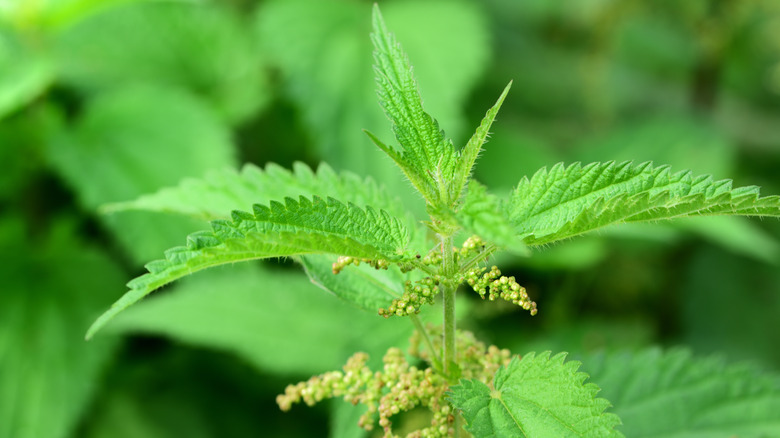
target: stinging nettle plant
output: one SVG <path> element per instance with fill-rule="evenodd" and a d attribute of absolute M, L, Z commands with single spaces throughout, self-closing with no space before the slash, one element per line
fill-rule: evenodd
<path fill-rule="evenodd" d="M 595 396 L 600 388 L 586 380 L 578 362 L 565 361 L 565 354 L 529 353 L 520 358 L 494 346 L 486 346 L 469 333 L 456 330 L 455 297 L 461 285 L 490 300 L 504 299 L 536 315 L 536 304 L 516 279 L 485 263 L 499 250 L 526 255 L 534 248 L 614 224 L 710 215 L 780 216 L 780 196 L 760 197 L 758 187 L 732 188 L 731 183 L 647 163 L 558 164 L 521 181 L 506 199 L 497 198 L 471 177 L 473 169 L 497 113 L 510 88 L 509 83 L 464 147 L 458 150 L 424 109 L 410 63 L 374 6 L 373 15 L 374 65 L 380 103 L 391 122 L 400 149 L 367 132 L 371 140 L 395 162 L 425 201 L 428 221 L 416 222 L 398 200 L 371 181 L 346 172 L 338 174 L 323 164 L 315 171 L 300 163 L 291 172 L 271 164 L 263 170 L 248 164 L 240 173 L 222 172 L 125 203 L 108 206 L 105 210 L 140 209 L 175 212 L 212 220 L 210 230 L 189 235 L 186 245 L 168 250 L 164 259 L 147 264 L 148 273 L 128 283 L 129 291 L 92 324 L 86 336 L 90 338 L 114 316 L 153 291 L 184 276 L 217 265 L 258 259 L 289 257 L 300 263 L 312 281 L 350 303 L 385 317 L 407 317 L 416 328 L 408 355 L 393 347 L 386 353 L 381 371 L 370 371 L 365 353 L 353 354 L 342 370 L 329 372 L 289 387 L 277 400 L 283 411 L 300 401 L 310 405 L 327 398 L 339 397 L 367 408 L 358 425 L 368 430 L 380 426 L 387 437 L 393 436 L 392 416 L 422 405 L 432 411 L 430 424 L 408 436 L 437 437 L 465 435 L 460 426 L 476 437 L 501 436 L 621 436 L 619 416 L 605 411 L 611 403 Z M 441 326 L 425 326 L 418 316 L 423 305 L 436 303 L 437 296 L 443 312 Z M 688 356 L 648 354 L 641 363 L 648 364 L 693 363 Z M 252 204 L 252 212 L 236 210 Z"/>

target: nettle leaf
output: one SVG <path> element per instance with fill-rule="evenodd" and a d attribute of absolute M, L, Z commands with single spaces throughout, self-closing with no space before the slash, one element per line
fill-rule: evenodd
<path fill-rule="evenodd" d="M 603 389 L 603 393 L 615 406 L 614 412 L 624 421 L 621 429 L 627 436 L 648 438 L 653 437 L 689 438 L 700 437 L 725 438 L 737 436 L 746 438 L 775 436 L 780 428 L 780 377 L 775 374 L 761 373 L 748 365 L 728 365 L 718 358 L 695 358 L 686 350 L 674 350 L 666 352 L 653 348 L 635 354 L 615 353 L 591 357 L 585 362 L 587 370 Z"/>
<path fill-rule="evenodd" d="M 325 199 L 300 197 L 298 202 L 288 197 L 283 204 L 274 201 L 268 206 L 256 204 L 251 212 L 233 211 L 231 220 L 217 220 L 212 222 L 212 231 L 199 232 L 189 236 L 187 246 L 172 248 L 166 252 L 166 258 L 147 264 L 148 273 L 128 283 L 130 290 L 94 323 L 87 335 L 88 339 L 113 316 L 158 288 L 186 275 L 210 267 L 228 263 L 257 259 L 321 253 L 337 254 L 372 259 L 385 259 L 392 262 L 402 260 L 409 241 L 408 231 L 401 221 L 382 210 L 378 211 L 368 207 L 364 210 L 352 204 L 344 204 L 332 198 Z"/>
<path fill-rule="evenodd" d="M 319 155 L 326 158 L 334 167 L 371 175 L 397 192 L 406 195 L 409 187 L 395 165 L 377 148 L 369 146 L 365 135 L 355 128 L 365 128 L 381 138 L 389 138 L 392 134 L 386 117 L 376 102 L 376 83 L 371 66 L 372 46 L 366 35 L 370 32 L 369 3 L 334 0 L 285 0 L 264 2 L 257 10 L 256 21 L 259 40 L 284 77 L 285 92 L 298 108 Z M 463 108 L 470 91 L 487 64 L 489 35 L 482 10 L 474 2 L 458 1 L 417 0 L 382 3 L 383 14 L 415 64 L 415 71 L 422 93 L 427 97 L 426 107 L 455 138 L 465 133 Z M 416 193 L 408 199 L 417 201 Z"/>
<path fill-rule="evenodd" d="M 52 81 L 54 76 L 50 59 L 42 53 L 38 53 L 25 45 L 20 37 L 16 36 L 4 29 L 0 29 L 0 119 L 26 105 L 42 94 Z"/>
<path fill-rule="evenodd" d="M 621 423 L 617 415 L 603 412 L 610 404 L 607 400 L 594 397 L 600 389 L 593 383 L 583 384 L 588 375 L 577 371 L 581 363 L 575 361 L 563 362 L 567 354 L 561 353 L 551 357 L 548 351 L 539 355 L 530 352 L 520 360 L 516 356 L 507 367 L 500 368 L 494 377 L 492 388 L 477 380 L 464 380 L 450 389 L 449 400 L 460 410 L 467 423 L 466 429 L 476 437 L 562 437 L 623 436 L 613 429 Z"/>
<path fill-rule="evenodd" d="M 183 178 L 203 175 L 211 169 L 234 166 L 236 151 L 230 140 L 230 130 L 218 121 L 209 107 L 195 97 L 176 89 L 146 86 L 120 88 L 115 92 L 106 92 L 88 102 L 81 115 L 74 123 L 50 134 L 46 154 L 52 166 L 72 189 L 83 207 L 91 211 L 106 203 L 132 200 L 139 196 L 179 182 Z M 164 250 L 180 243 L 183 236 L 204 228 L 203 222 L 181 217 L 164 217 L 146 212 L 131 211 L 100 218 L 126 250 L 139 265 L 158 256 Z"/>
<path fill-rule="evenodd" d="M 507 206 L 507 210 L 514 227 L 528 245 L 539 245 L 571 237 L 612 224 L 648 221 L 694 216 L 717 215 L 772 216 L 780 217 L 780 196 L 759 197 L 759 188 L 750 186 L 733 189 L 730 180 L 715 181 L 709 176 L 694 176 L 688 171 L 672 173 L 669 166 L 654 167 L 648 162 L 640 164 L 607 162 L 590 164 L 583 167 L 578 163 L 565 167 L 561 164 L 539 171 L 530 179 L 524 178 L 513 192 Z"/>
<path fill-rule="evenodd" d="M 304 195 L 338 198 L 342 201 L 360 206 L 368 205 L 405 219 L 404 223 L 411 232 L 411 246 L 421 248 L 426 246 L 422 241 L 424 234 L 404 210 L 402 203 L 369 178 L 362 178 L 350 172 L 336 172 L 323 162 L 315 172 L 303 163 L 296 162 L 291 171 L 271 163 L 263 169 L 251 164 L 246 164 L 240 172 L 229 169 L 211 172 L 202 179 L 186 179 L 177 186 L 163 189 L 153 194 L 143 196 L 133 201 L 106 205 L 102 210 L 109 212 L 131 209 L 139 209 L 182 214 L 211 220 L 229 218 L 229 211 L 246 208 L 256 203 L 267 203 L 274 199 Z M 333 274 L 332 267 L 335 257 L 323 255 L 307 255 L 298 257 L 312 281 L 324 289 L 361 308 L 374 312 L 379 308 L 388 307 L 392 300 L 403 293 L 402 284 L 411 278 L 410 274 L 403 274 L 392 266 L 390 270 L 377 270 L 363 267 L 346 269 L 337 276 Z"/>
<path fill-rule="evenodd" d="M 321 163 L 315 172 L 304 163 L 295 162 L 292 171 L 270 162 L 264 169 L 248 163 L 238 172 L 232 169 L 209 172 L 203 179 L 187 178 L 174 187 L 169 187 L 131 201 L 109 204 L 103 207 L 104 213 L 132 209 L 146 210 L 182 214 L 209 220 L 228 217 L 231 210 L 246 209 L 257 203 L 264 204 L 272 201 L 301 195 L 327 197 L 332 197 L 361 206 L 370 205 L 387 211 L 398 216 L 403 216 L 403 206 L 370 178 L 362 178 L 351 172 L 336 172 L 325 163 Z"/>
<path fill-rule="evenodd" d="M 527 249 L 522 241 L 515 232 L 506 214 L 501 208 L 497 197 L 489 193 L 484 185 L 472 180 L 469 185 L 468 190 L 460 208 L 454 215 L 454 219 L 467 233 L 478 235 L 485 241 L 521 254 L 527 253 Z"/>
<path fill-rule="evenodd" d="M 456 167 L 451 186 L 451 195 L 452 199 L 458 199 L 462 190 L 466 185 L 470 178 L 476 161 L 482 151 L 482 147 L 485 143 L 490 133 L 490 128 L 501 106 L 511 87 L 511 81 L 505 88 L 496 103 L 487 112 L 477 129 L 461 152 Z"/>
<path fill-rule="evenodd" d="M 0 276 L 3 280 L 0 296 L 0 407 L 0 436 L 19 438 L 62 438 L 78 435 L 78 426 L 93 404 L 105 372 L 117 352 L 118 339 L 98 339 L 93 345 L 82 341 L 84 328 L 111 299 L 111 289 L 121 286 L 124 273 L 111 257 L 75 240 L 76 230 L 66 225 L 68 220 L 61 216 L 46 242 L 22 240 L 30 231 L 4 217 L 0 222 Z"/>
<path fill-rule="evenodd" d="M 375 135 L 369 135 L 375 144 L 391 157 L 430 204 L 437 205 L 443 201 L 448 206 L 454 199 L 440 199 L 442 195 L 447 195 L 445 185 L 453 175 L 457 162 L 457 154 L 451 141 L 445 137 L 436 120 L 424 111 L 420 94 L 408 58 L 393 34 L 389 33 L 376 4 L 373 11 L 373 32 L 371 37 L 375 48 L 374 55 L 376 79 L 380 104 L 391 121 L 394 133 L 404 152 L 384 144 Z"/>
<path fill-rule="evenodd" d="M 212 110 L 231 124 L 243 123 L 269 101 L 270 91 L 264 74 L 263 62 L 242 19 L 227 7 L 214 3 L 142 1 L 110 8 L 87 18 L 60 34 L 52 47 L 59 63 L 61 80 L 88 94 L 123 88 L 129 85 L 154 84 L 167 88 L 185 89 L 208 102 Z"/>

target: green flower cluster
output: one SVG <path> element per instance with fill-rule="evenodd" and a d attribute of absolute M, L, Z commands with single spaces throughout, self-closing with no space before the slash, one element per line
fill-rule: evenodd
<path fill-rule="evenodd" d="M 431 426 L 408 435 L 407 438 L 416 437 L 436 438 L 451 436 L 454 419 L 451 408 L 444 399 L 444 394 L 448 387 L 445 379 L 434 372 L 433 368 L 420 369 L 409 364 L 400 349 L 390 348 L 383 359 L 384 366 L 382 371 L 373 373 L 366 365 L 368 357 L 365 353 L 357 353 L 351 357 L 341 371 L 333 371 L 287 387 L 284 394 L 277 396 L 277 403 L 283 411 L 288 411 L 293 403 L 302 401 L 311 406 L 325 398 L 342 397 L 352 405 L 363 404 L 367 406 L 367 412 L 361 416 L 358 425 L 367 430 L 372 430 L 377 422 L 383 429 L 385 438 L 398 437 L 393 434 L 391 417 L 401 412 L 408 411 L 418 406 L 426 406 L 434 413 Z"/>
<path fill-rule="evenodd" d="M 339 256 L 336 262 L 332 263 L 332 270 L 334 274 L 339 274 L 346 266 L 351 265 L 359 266 L 361 263 L 366 263 L 376 269 L 382 269 L 387 270 L 390 265 L 388 261 L 383 259 L 375 259 L 357 258 L 346 256 Z"/>
<path fill-rule="evenodd" d="M 387 309 L 383 308 L 379 309 L 379 315 L 387 318 L 391 316 L 406 316 L 412 314 L 419 314 L 420 308 L 423 304 L 433 304 L 435 296 L 437 292 L 436 288 L 439 283 L 439 275 L 432 277 L 427 277 L 417 281 L 413 284 L 410 280 L 405 282 L 403 295 L 399 298 L 393 300 L 391 304 Z"/>
<path fill-rule="evenodd" d="M 520 286 L 517 282 L 514 277 L 510 277 L 502 276 L 500 271 L 496 266 L 492 266 L 491 271 L 485 272 L 486 268 L 482 267 L 471 270 L 465 275 L 465 280 L 483 299 L 487 298 L 492 301 L 498 298 L 511 302 L 516 305 L 521 306 L 524 310 L 529 310 L 531 315 L 537 315 L 537 306 L 535 302 L 530 299 L 524 287 Z"/>
<path fill-rule="evenodd" d="M 277 403 L 283 411 L 288 411 L 294 403 L 303 402 L 310 406 L 327 398 L 342 397 L 352 405 L 363 404 L 368 410 L 358 421 L 359 426 L 370 431 L 378 424 L 384 431 L 383 438 L 399 438 L 392 430 L 392 417 L 420 406 L 427 407 L 431 414 L 430 424 L 408 434 L 405 438 L 441 438 L 454 436 L 456 413 L 445 398 L 449 385 L 447 379 L 430 367 L 419 368 L 409 363 L 400 349 L 392 348 L 384 355 L 382 371 L 372 372 L 366 365 L 369 356 L 364 353 L 357 353 L 350 358 L 341 371 L 334 371 L 313 377 L 307 381 L 288 386 L 284 394 L 277 396 Z M 510 351 L 491 346 L 487 348 L 470 333 L 458 331 L 457 335 L 458 351 L 458 362 L 461 372 L 461 377 L 478 379 L 486 383 L 490 381 L 498 368 L 510 362 Z M 431 354 L 419 350 L 420 335 L 416 334 L 411 340 L 410 355 L 415 358 L 429 360 Z"/>
<path fill-rule="evenodd" d="M 419 313 L 423 304 L 433 304 L 438 285 L 443 281 L 452 281 L 456 284 L 468 283 L 483 299 L 487 297 L 490 301 L 500 298 L 530 311 L 531 315 L 537 315 L 537 304 L 530 299 L 525 289 L 517 283 L 514 277 L 503 276 L 497 267 L 493 266 L 488 272 L 485 267 L 472 268 L 464 274 L 459 274 L 452 280 L 444 279 L 437 274 L 415 281 L 405 281 L 404 292 L 400 298 L 394 299 L 389 307 L 379 309 L 379 315 L 388 318 L 392 316 L 406 316 Z M 477 236 L 470 236 L 460 248 L 452 247 L 456 260 L 464 269 L 477 263 L 484 257 L 485 243 Z M 389 269 L 389 261 L 381 259 L 374 260 L 340 256 L 332 266 L 334 275 L 340 273 L 346 266 L 366 263 L 377 269 Z M 442 262 L 441 248 L 437 245 L 425 256 L 418 255 L 417 259 L 424 265 L 433 268 L 436 273 Z"/>
<path fill-rule="evenodd" d="M 487 384 L 491 381 L 498 368 L 509 363 L 511 359 L 511 352 L 506 349 L 500 349 L 493 345 L 488 346 L 477 340 L 473 333 L 466 331 L 456 330 L 456 362 L 459 367 L 459 375 L 455 378 L 477 379 Z M 431 363 L 430 351 L 420 349 L 422 336 L 416 331 L 410 339 L 409 354 Z M 441 350 L 442 336 L 441 326 L 434 326 L 428 325 L 427 330 L 433 346 L 436 351 Z"/>

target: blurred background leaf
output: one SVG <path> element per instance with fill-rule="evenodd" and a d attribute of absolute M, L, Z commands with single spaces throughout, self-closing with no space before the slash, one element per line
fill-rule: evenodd
<path fill-rule="evenodd" d="M 93 344 L 83 342 L 83 330 L 110 301 L 112 296 L 109 290 L 121 286 L 125 275 L 106 255 L 73 239 L 70 220 L 60 218 L 57 226 L 36 253 L 28 251 L 24 237 L 27 231 L 25 224 L 18 220 L 4 219 L 0 224 L 4 232 L 0 239 L 4 249 L 0 257 L 0 277 L 4 278 L 0 298 L 0 420 L 0 437 L 66 437 L 71 435 L 98 389 L 104 369 L 112 361 L 119 339 L 103 339 Z"/>
<path fill-rule="evenodd" d="M 196 97 L 175 89 L 139 86 L 124 88 L 104 94 L 90 101 L 82 114 L 72 125 L 53 135 L 48 150 L 53 166 L 76 193 L 84 208 L 94 211 L 104 203 L 132 200 L 136 197 L 176 183 L 184 177 L 202 176 L 207 170 L 235 165 L 234 150 L 230 140 L 230 131 L 216 119 L 212 110 Z M 101 217 L 115 236 L 138 264 L 158 257 L 166 249 L 183 243 L 182 231 L 195 231 L 203 227 L 202 223 L 179 217 L 165 217 L 143 212 L 127 212 Z"/>
<path fill-rule="evenodd" d="M 213 170 L 274 161 L 289 169 L 295 160 L 315 166 L 321 161 L 374 178 L 421 213 L 419 198 L 360 130 L 368 128 L 388 142 L 393 138 L 375 97 L 369 34 L 371 1 L 359 0 L 102 0 L 0 1 L 0 361 L 0 437 L 174 437 L 323 436 L 364 436 L 354 425 L 361 411 L 341 402 L 280 414 L 273 399 L 290 381 L 339 366 L 355 350 L 366 349 L 376 362 L 389 344 L 403 345 L 412 326 L 353 308 L 308 282 L 299 268 L 288 263 L 227 267 L 197 275 L 152 297 L 116 321 L 112 331 L 86 344 L 81 340 L 89 321 L 124 291 L 121 283 L 143 272 L 141 267 L 205 223 L 149 212 L 96 213 L 102 204 L 128 200 Z M 765 194 L 780 194 L 780 4 L 776 1 L 728 2 L 705 0 L 442 1 L 380 0 L 383 15 L 411 57 L 426 108 L 460 146 L 510 79 L 514 81 L 475 172 L 492 193 L 507 194 L 523 176 L 561 161 L 647 160 L 734 180 L 736 186 L 757 184 Z M 594 235 L 543 248 L 526 259 L 500 254 L 492 261 L 521 283 L 540 307 L 537 317 L 463 292 L 461 327 L 514 352 L 564 350 L 592 359 L 592 352 L 684 344 L 696 354 L 722 353 L 730 361 L 749 360 L 778 371 L 779 221 L 715 218 L 607 229 Z"/>

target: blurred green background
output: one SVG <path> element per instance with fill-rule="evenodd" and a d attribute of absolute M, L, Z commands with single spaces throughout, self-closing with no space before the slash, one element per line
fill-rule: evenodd
<path fill-rule="evenodd" d="M 0 423 L 0 438 L 114 437 L 118 438 L 362 436 L 354 425 L 360 412 L 338 403 L 280 413 L 273 399 L 288 383 L 338 367 L 356 350 L 369 351 L 376 361 L 389 345 L 403 345 L 412 328 L 405 320 L 384 320 L 351 307 L 313 286 L 295 266 L 286 262 L 220 267 L 173 285 L 126 312 L 89 344 L 82 338 L 91 321 L 125 291 L 124 282 L 143 272 L 143 265 L 207 224 L 157 213 L 129 212 L 101 215 L 97 209 L 105 203 L 128 200 L 212 170 L 252 163 L 327 162 L 336 168 L 374 177 L 420 213 L 421 204 L 401 175 L 360 130 L 366 128 L 389 140 L 391 130 L 375 99 L 369 37 L 370 1 L 305 0 L 267 1 L 0 0 Z M 508 81 L 515 81 L 478 166 L 477 177 L 498 193 L 505 193 L 523 176 L 560 161 L 649 160 L 762 187 L 765 194 L 780 194 L 780 3 L 775 0 L 573 0 L 401 1 L 380 1 L 387 22 L 411 57 L 426 106 L 456 143 L 462 145 Z M 615 228 L 544 249 L 528 259 L 499 258 L 505 273 L 515 275 L 539 304 L 539 315 L 465 296 L 460 324 L 483 339 L 516 352 L 551 350 L 585 355 L 596 350 L 685 345 L 698 354 L 721 353 L 731 361 L 749 360 L 771 370 L 780 370 L 780 221 L 705 217 L 699 220 Z"/>

